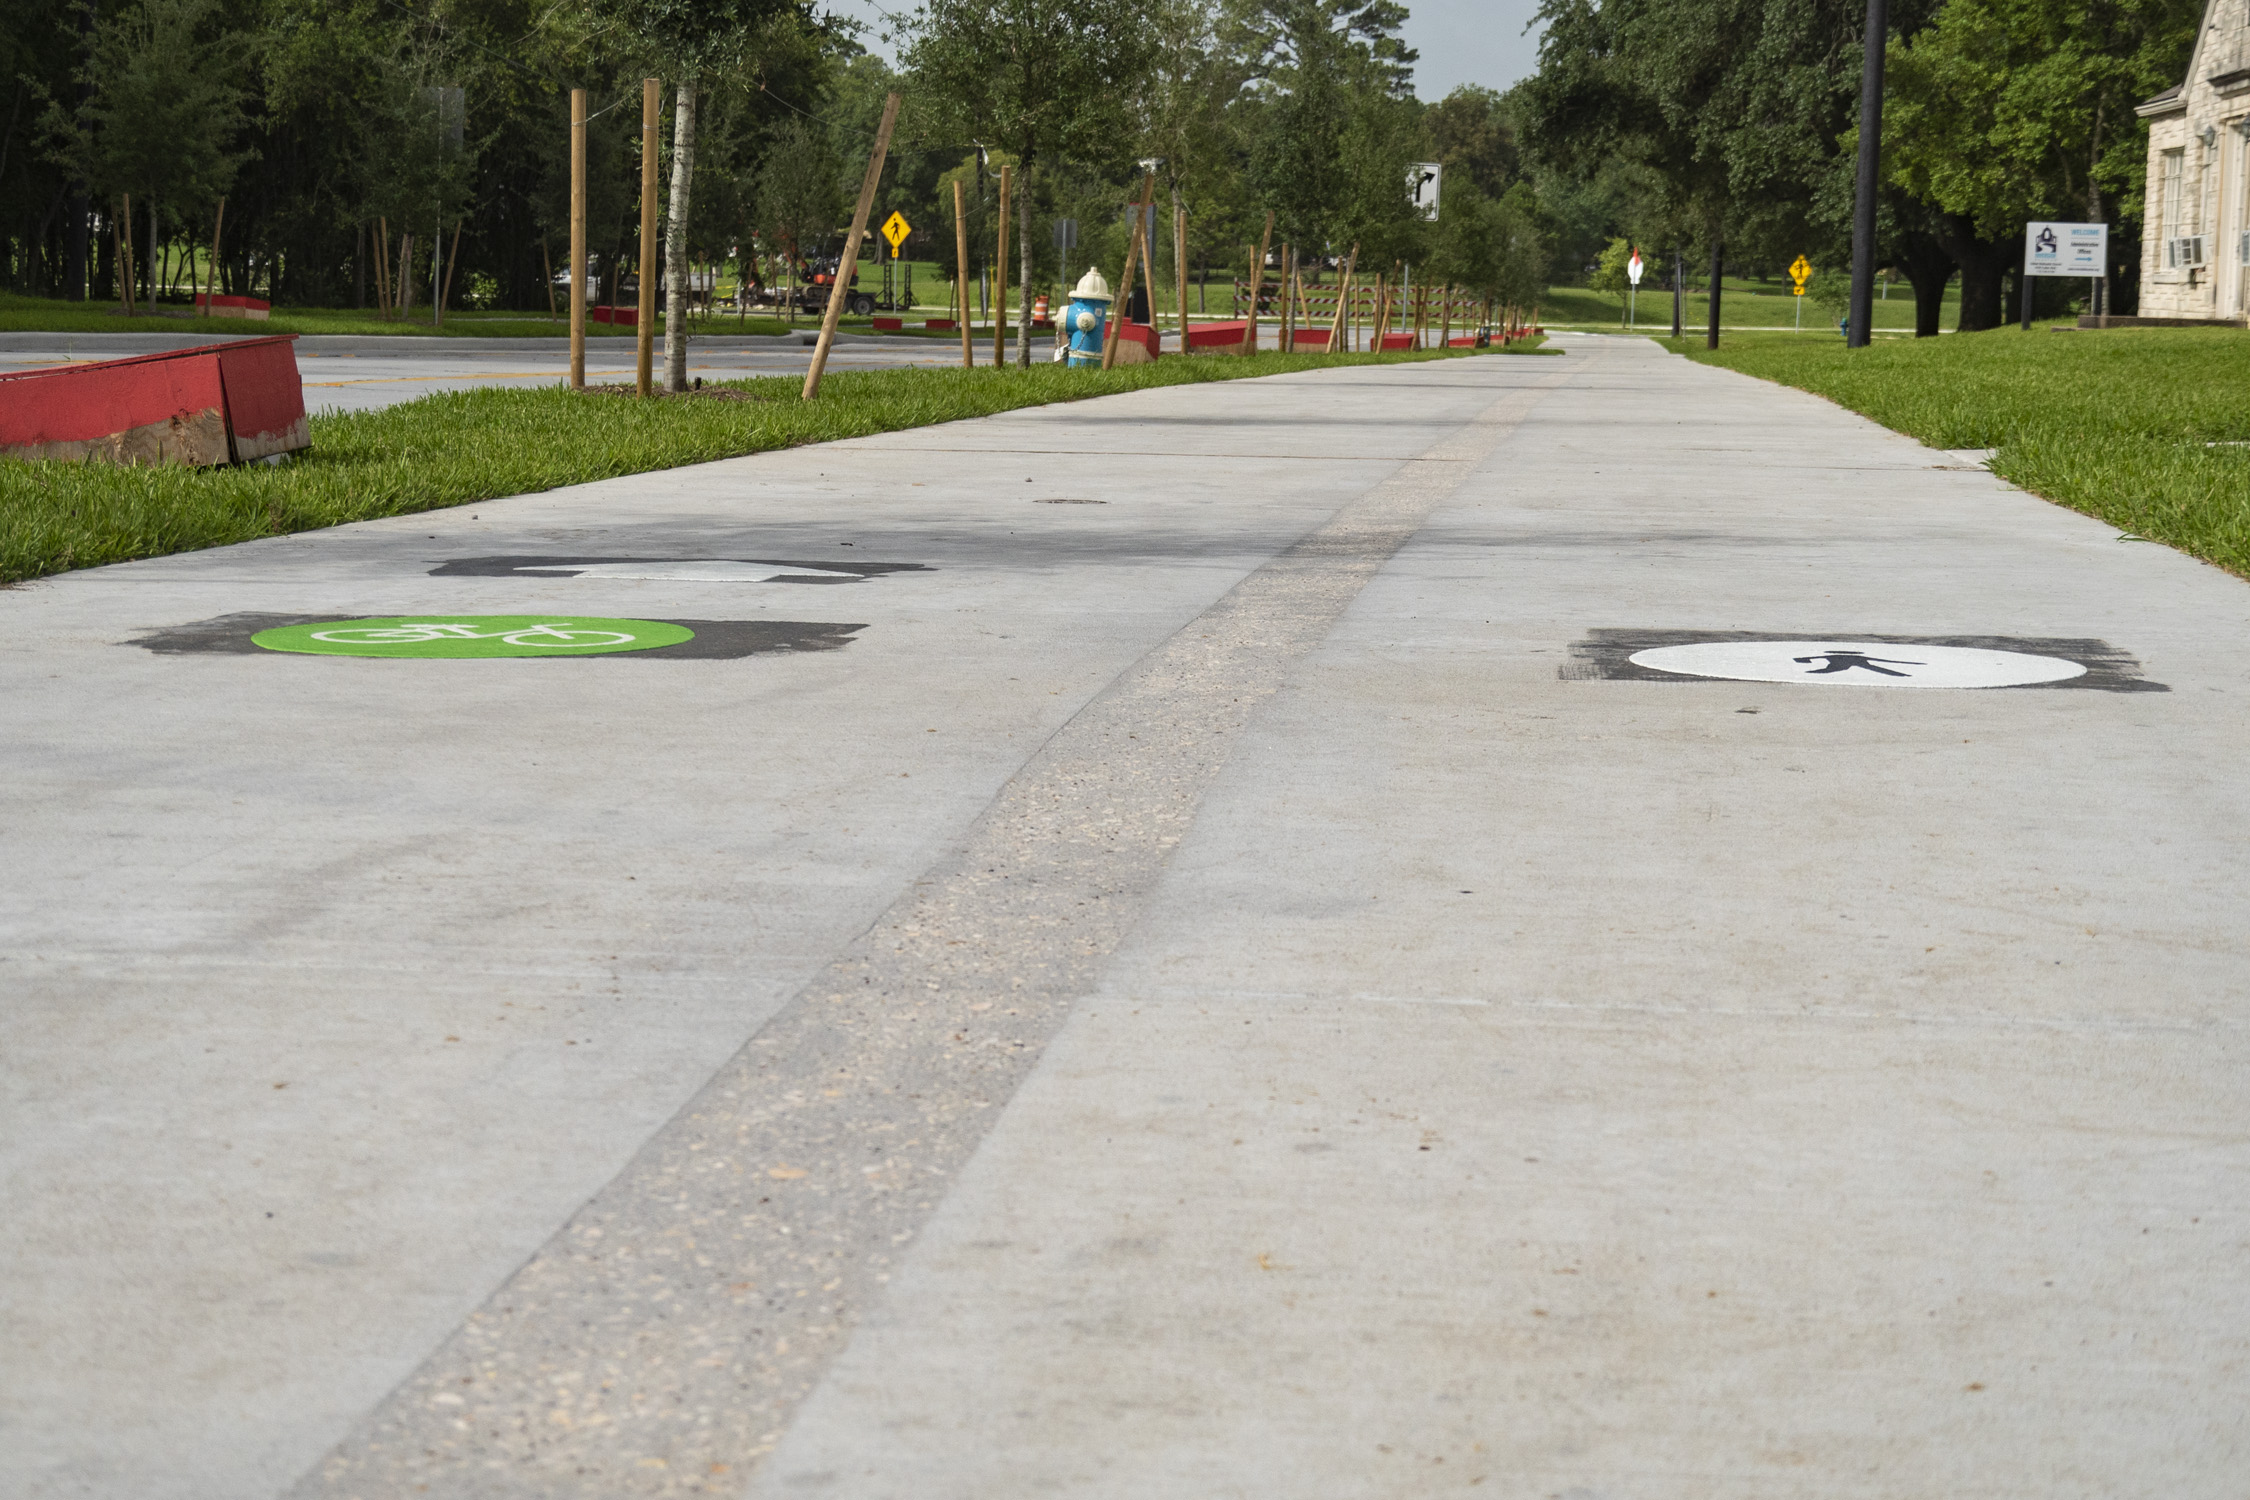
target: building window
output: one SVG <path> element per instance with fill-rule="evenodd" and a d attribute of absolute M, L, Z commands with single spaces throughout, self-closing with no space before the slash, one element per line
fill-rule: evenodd
<path fill-rule="evenodd" d="M 2185 167 L 2185 152 L 2183 148 L 2162 152 L 2160 161 L 2158 221 L 2162 248 L 2161 265 L 2167 271 L 2187 270 L 2202 262 L 2201 248 L 2188 233 Z"/>

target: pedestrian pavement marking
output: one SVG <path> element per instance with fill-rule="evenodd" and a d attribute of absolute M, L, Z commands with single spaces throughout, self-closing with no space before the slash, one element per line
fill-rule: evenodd
<path fill-rule="evenodd" d="M 2112 692 L 2166 692 L 2170 688 L 2143 676 L 2137 659 L 2101 639 L 1969 635 L 1946 636 L 1853 632 L 1831 634 L 1596 628 L 1574 643 L 1556 675 L 1564 680 L 1611 680 L 1686 683 L 1732 680 L 1834 686 L 1974 690 L 2087 689 Z"/>
<path fill-rule="evenodd" d="M 1797 641 L 1709 642 L 1659 647 L 1636 652 L 1629 659 L 1633 664 L 1661 671 L 1701 677 L 1855 687 L 1932 688 L 1996 688 L 2053 683 L 2085 675 L 2085 664 L 2055 656 L 2016 651 L 1928 645 L 1916 646 L 1831 639 Z"/>

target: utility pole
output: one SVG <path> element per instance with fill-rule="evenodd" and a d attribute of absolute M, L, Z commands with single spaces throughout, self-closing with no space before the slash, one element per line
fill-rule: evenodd
<path fill-rule="evenodd" d="M 1723 244 L 1721 224 L 1718 214 L 1714 213 L 1712 219 L 1712 235 L 1708 301 L 1707 350 L 1720 348 L 1721 326 L 1721 302 L 1723 266 Z"/>
<path fill-rule="evenodd" d="M 574 391 L 585 389 L 585 287 L 587 260 L 586 239 L 587 220 L 586 177 L 587 91 L 581 88 L 571 90 L 570 170 L 571 174 L 570 225 L 570 323 L 569 330 L 570 386 Z"/>
<path fill-rule="evenodd" d="M 1885 51 L 1887 43 L 1887 0 L 1867 0 L 1864 43 L 1851 286 L 1847 348 L 1864 348 L 1870 343 L 1876 246 L 1876 193 L 1880 157 L 1882 102 Z"/>

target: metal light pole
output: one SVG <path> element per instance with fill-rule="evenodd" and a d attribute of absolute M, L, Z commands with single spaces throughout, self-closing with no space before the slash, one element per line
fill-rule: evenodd
<path fill-rule="evenodd" d="M 1887 0 L 1868 0 L 1866 13 L 1853 248 L 1852 282 L 1848 317 L 1847 348 L 1863 348 L 1870 343 L 1876 246 L 1876 200 L 1880 153 L 1884 59 L 1887 42 Z"/>

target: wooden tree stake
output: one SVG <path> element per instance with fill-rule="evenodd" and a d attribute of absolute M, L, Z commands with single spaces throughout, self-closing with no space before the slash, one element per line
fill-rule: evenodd
<path fill-rule="evenodd" d="M 375 264 L 379 310 L 385 322 L 390 319 L 392 301 L 387 222 L 387 218 L 378 216 L 375 240 Z"/>
<path fill-rule="evenodd" d="M 1104 343 L 1102 369 L 1107 370 L 1115 365 L 1119 341 L 1118 330 L 1123 320 L 1123 313 L 1142 244 L 1139 219 L 1134 219 L 1129 229 L 1127 254 L 1119 283 L 1114 289 Z M 1153 204 L 1153 171 L 1144 175 L 1144 188 L 1140 218 L 1145 218 Z"/>
<path fill-rule="evenodd" d="M 1343 338 L 1358 249 L 1356 242 L 1352 247 L 1340 280 L 1335 313 L 1326 350 L 1330 354 L 1338 352 L 1338 344 Z M 1356 344 L 1356 329 L 1352 341 Z"/>
<path fill-rule="evenodd" d="M 849 297 L 850 278 L 856 271 L 860 243 L 863 238 L 900 104 L 901 95 L 895 90 L 888 95 L 867 170 L 842 255 L 839 259 L 816 348 L 803 388 L 802 399 L 811 400 L 817 395 L 825 364 L 843 308 Z"/>
<path fill-rule="evenodd" d="M 1175 207 L 1175 277 L 1179 325 L 1179 351 L 1183 356 L 1192 352 L 1191 336 L 1186 308 L 1187 273 L 1187 216 L 1184 204 Z"/>
<path fill-rule="evenodd" d="M 962 182 L 957 178 L 952 186 L 956 219 L 956 237 L 957 259 L 955 283 L 955 300 L 964 369 L 973 368 L 974 359 L 967 280 L 968 256 L 968 233 L 965 215 L 965 196 Z"/>
<path fill-rule="evenodd" d="M 638 396 L 645 399 L 653 394 L 653 342 L 655 313 L 657 165 L 661 82 L 654 77 L 644 79 L 637 323 L 636 330 L 636 387 Z M 668 309 L 674 319 L 681 316 L 680 308 Z"/>
<path fill-rule="evenodd" d="M 585 360 L 587 188 L 586 169 L 587 91 L 573 88 L 570 98 L 571 119 L 570 150 L 571 193 L 569 214 L 570 258 L 569 384 L 572 390 L 585 389 Z"/>
<path fill-rule="evenodd" d="M 457 221 L 456 232 L 449 252 L 443 281 L 434 317 L 434 325 L 442 327 L 444 314 L 449 301 L 451 286 L 457 266 L 458 250 L 464 226 Z"/>
<path fill-rule="evenodd" d="M 1006 364 L 1005 344 L 1008 300 L 1008 249 L 1012 175 L 1012 166 L 1004 163 L 1000 170 L 998 194 L 997 258 L 994 270 L 994 366 L 999 367 Z"/>
<path fill-rule="evenodd" d="M 116 234 L 117 242 L 121 305 L 127 317 L 136 316 L 133 285 L 134 267 L 131 246 L 131 202 L 129 193 L 121 195 L 123 208 Z"/>
<path fill-rule="evenodd" d="M 1253 265 L 1252 291 L 1243 349 L 1245 355 L 1256 354 L 1259 344 L 1259 305 L 1263 287 L 1265 258 L 1270 247 L 1274 216 L 1270 210 L 1266 216 L 1264 228 Z"/>
<path fill-rule="evenodd" d="M 214 230 L 211 251 L 206 271 L 203 295 L 203 316 L 209 316 L 213 311 L 212 297 L 215 291 L 215 279 L 226 200 L 223 195 L 218 201 L 215 217 Z"/>

